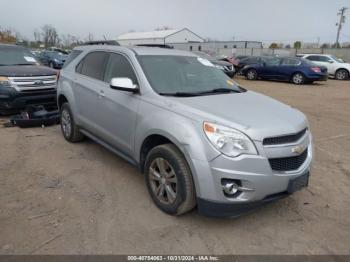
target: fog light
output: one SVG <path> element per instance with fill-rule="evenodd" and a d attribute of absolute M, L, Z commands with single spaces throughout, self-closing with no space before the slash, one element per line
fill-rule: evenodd
<path fill-rule="evenodd" d="M 236 194 L 239 190 L 239 185 L 232 181 L 228 181 L 230 180 L 226 181 L 222 181 L 222 186 L 224 193 L 228 195 L 232 195 Z"/>

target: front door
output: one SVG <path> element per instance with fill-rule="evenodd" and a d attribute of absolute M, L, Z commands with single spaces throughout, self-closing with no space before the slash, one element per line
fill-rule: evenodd
<path fill-rule="evenodd" d="M 103 89 L 100 90 L 104 92 L 103 102 L 101 106 L 103 113 L 100 117 L 100 123 L 103 127 L 104 135 L 107 140 L 112 142 L 113 146 L 125 154 L 129 156 L 133 155 L 134 139 L 139 103 L 140 102 L 139 98 L 140 94 L 117 90 L 110 88 L 109 84 L 112 78 L 123 77 L 131 79 L 135 85 L 139 85 L 136 75 L 131 63 L 127 57 L 122 54 L 116 53 L 110 53 L 108 60 L 104 77 L 104 81 L 106 84 Z"/>

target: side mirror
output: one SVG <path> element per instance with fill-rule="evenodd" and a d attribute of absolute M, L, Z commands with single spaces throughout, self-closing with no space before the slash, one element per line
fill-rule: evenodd
<path fill-rule="evenodd" d="M 332 64 L 333 63 L 335 62 L 332 60 L 327 61 Z"/>
<path fill-rule="evenodd" d="M 128 78 L 124 78 L 120 77 L 121 78 L 112 78 L 110 84 L 110 86 L 112 89 L 124 91 L 131 92 L 135 93 L 139 91 L 139 87 L 138 89 L 137 85 L 133 84 L 132 80 Z"/>

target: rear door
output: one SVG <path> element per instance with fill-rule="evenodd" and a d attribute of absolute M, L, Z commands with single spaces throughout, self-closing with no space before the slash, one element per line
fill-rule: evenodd
<path fill-rule="evenodd" d="M 305 58 L 313 62 L 317 65 L 321 66 L 325 66 L 327 69 L 329 73 L 333 74 L 332 71 L 332 64 L 331 62 L 332 60 L 326 56 L 315 55 L 311 55 L 306 57 Z"/>
<path fill-rule="evenodd" d="M 301 61 L 297 59 L 293 58 L 283 58 L 280 65 L 279 74 L 282 80 L 290 80 L 292 76 L 297 69 L 301 64 Z"/>
<path fill-rule="evenodd" d="M 273 79 L 282 79 L 280 73 L 280 67 L 281 59 L 276 57 L 273 57 L 269 58 L 262 58 L 264 63 L 263 64 L 263 68 L 262 66 L 260 76 Z"/>
<path fill-rule="evenodd" d="M 76 69 L 77 73 L 74 82 L 74 90 L 79 121 L 84 128 L 98 136 L 103 135 L 103 129 L 99 122 L 104 108 L 102 104 L 103 103 L 102 98 L 104 94 L 101 91 L 101 87 L 106 85 L 103 80 L 108 57 L 108 53 L 101 51 L 94 51 L 87 54 L 83 60 L 78 65 Z"/>

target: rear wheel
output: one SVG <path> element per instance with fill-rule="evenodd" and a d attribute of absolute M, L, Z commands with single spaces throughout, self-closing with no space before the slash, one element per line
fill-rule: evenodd
<path fill-rule="evenodd" d="M 148 153 L 145 164 L 145 177 L 148 190 L 156 206 L 164 212 L 173 215 L 181 215 L 193 209 L 196 204 L 195 195 L 195 191 L 191 172 L 185 159 L 180 151 L 173 144 L 164 144 L 166 145 L 161 145 L 154 148 Z"/>
<path fill-rule="evenodd" d="M 256 80 L 258 77 L 257 71 L 254 69 L 249 69 L 246 74 L 246 78 L 249 80 Z"/>
<path fill-rule="evenodd" d="M 65 139 L 70 142 L 74 143 L 82 141 L 84 137 L 82 133 L 80 133 L 79 129 L 76 124 L 75 122 L 68 103 L 64 103 L 61 107 L 60 114 L 60 121 L 62 133 Z"/>
<path fill-rule="evenodd" d="M 349 72 L 345 69 L 340 69 L 336 71 L 335 75 L 335 79 L 340 80 L 345 80 L 349 79 Z"/>
<path fill-rule="evenodd" d="M 300 85 L 305 83 L 306 80 L 304 75 L 301 73 L 295 73 L 292 77 L 292 83 L 297 84 L 295 85 Z"/>

